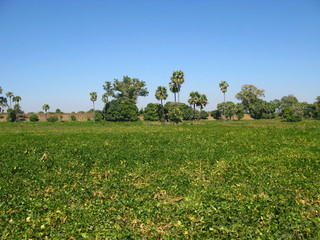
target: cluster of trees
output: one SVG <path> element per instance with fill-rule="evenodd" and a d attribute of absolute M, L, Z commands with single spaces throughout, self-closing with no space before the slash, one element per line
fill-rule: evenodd
<path fill-rule="evenodd" d="M 299 102 L 295 96 L 291 95 L 285 96 L 280 99 L 276 99 L 268 102 L 260 98 L 264 97 L 265 90 L 259 89 L 253 85 L 243 85 L 240 92 L 236 93 L 236 98 L 242 102 L 236 104 L 230 101 L 217 104 L 217 110 L 212 113 L 215 118 L 220 118 L 223 116 L 226 118 L 231 119 L 235 116 L 239 119 L 243 118 L 244 113 L 250 114 L 251 117 L 255 119 L 270 119 L 280 117 L 285 121 L 299 121 L 305 118 L 310 118 L 319 119 L 320 111 L 320 96 L 316 98 L 316 102 L 312 104 L 305 102 Z M 221 89 L 225 95 L 226 90 Z"/>
<path fill-rule="evenodd" d="M 17 117 L 17 114 L 19 114 L 23 113 L 23 111 L 21 110 L 20 101 L 23 99 L 19 96 L 15 96 L 13 92 L 8 92 L 4 95 L 2 97 L 3 91 L 3 90 L 0 86 L 0 113 L 3 113 L 6 107 L 7 109 L 7 121 L 16 121 Z M 14 103 L 13 107 L 12 104 L 12 103 Z M 9 98 L 9 102 L 8 100 Z"/>
<path fill-rule="evenodd" d="M 226 81 L 220 81 L 219 86 L 224 98 L 223 102 L 217 104 L 217 109 L 211 112 L 211 116 L 217 119 L 242 119 L 244 114 L 248 114 L 255 119 L 270 119 L 280 117 L 285 121 L 299 121 L 304 118 L 309 118 L 320 119 L 320 95 L 312 105 L 306 102 L 299 102 L 295 96 L 290 95 L 268 102 L 263 99 L 265 91 L 254 86 L 247 84 L 242 86 L 240 91 L 235 96 L 239 103 L 235 103 L 230 101 L 226 101 L 226 95 L 229 85 Z M 122 80 L 106 81 L 102 88 L 106 91 L 101 97 L 104 107 L 102 111 L 95 111 L 95 103 L 98 98 L 97 92 L 91 92 L 90 96 L 93 106 L 92 112 L 94 121 L 106 120 L 109 121 L 134 121 L 138 120 L 139 111 L 136 105 L 138 96 L 147 96 L 149 93 L 146 87 L 146 83 L 136 78 L 131 78 L 125 75 Z M 188 105 L 184 103 L 180 103 L 180 95 L 181 87 L 184 82 L 184 74 L 180 69 L 172 73 L 169 84 L 169 89 L 174 95 L 174 102 L 167 102 L 164 106 L 163 101 L 167 100 L 168 94 L 166 86 L 158 86 L 154 96 L 160 103 L 150 103 L 144 110 L 144 119 L 152 121 L 168 121 L 179 122 L 186 120 L 206 119 L 210 115 L 202 109 L 208 104 L 207 96 L 196 91 L 192 91 L 189 96 Z M 15 121 L 18 113 L 23 113 L 19 104 L 21 97 L 9 92 L 2 96 L 3 89 L 0 86 L 0 112 L 7 108 L 7 115 L 8 121 Z M 44 104 L 42 108 L 46 115 L 46 119 L 48 120 L 47 114 L 50 108 L 49 104 Z M 12 102 L 15 103 L 12 108 Z"/>

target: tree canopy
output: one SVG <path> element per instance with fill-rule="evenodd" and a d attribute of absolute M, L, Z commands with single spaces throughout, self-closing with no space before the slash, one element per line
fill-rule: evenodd
<path fill-rule="evenodd" d="M 112 82 L 108 81 L 105 82 L 104 89 L 108 95 L 113 97 L 121 102 L 129 102 L 135 104 L 137 103 L 137 98 L 140 96 L 147 96 L 149 93 L 146 87 L 146 83 L 143 81 L 141 81 L 137 78 L 131 78 L 127 76 L 124 76 L 122 81 L 115 79 L 112 84 Z"/>
<path fill-rule="evenodd" d="M 253 85 L 244 85 L 241 87 L 241 91 L 236 94 L 236 98 L 239 100 L 241 100 L 246 110 L 247 110 L 249 113 L 252 106 L 260 97 L 264 97 L 264 94 L 265 90 L 259 89 Z"/>

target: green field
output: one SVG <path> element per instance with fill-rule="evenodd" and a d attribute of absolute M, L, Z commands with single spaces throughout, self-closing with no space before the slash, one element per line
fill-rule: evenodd
<path fill-rule="evenodd" d="M 165 125 L 142 122 L 132 123 L 114 123 L 96 124 L 91 122 L 33 123 L 0 123 L 0 239 L 238 239 L 320 239 L 320 121 L 305 121 L 298 123 L 285 123 L 274 121 L 209 121 L 198 124 L 187 122 L 177 125 Z"/>

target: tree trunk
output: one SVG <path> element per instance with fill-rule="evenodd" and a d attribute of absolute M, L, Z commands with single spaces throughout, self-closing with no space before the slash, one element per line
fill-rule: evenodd
<path fill-rule="evenodd" d="M 95 123 L 95 106 L 93 101 L 93 120 Z"/>
<path fill-rule="evenodd" d="M 225 91 L 224 94 L 224 108 L 223 112 L 224 120 L 226 120 L 225 111 Z"/>

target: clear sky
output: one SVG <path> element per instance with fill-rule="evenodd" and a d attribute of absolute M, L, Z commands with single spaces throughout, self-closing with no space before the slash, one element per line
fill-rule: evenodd
<path fill-rule="evenodd" d="M 301 101 L 314 102 L 316 97 L 320 95 L 320 0 L 141 0 L 19 0 L 0 0 L 0 85 L 5 92 L 11 91 L 22 97 L 21 106 L 25 112 L 36 112 L 41 110 L 43 104 L 49 104 L 53 112 L 57 107 L 66 112 L 88 110 L 93 106 L 90 100 L 89 93 L 95 90 L 98 94 L 97 108 L 102 108 L 103 82 L 121 78 L 126 75 L 144 80 L 150 93 L 148 97 L 139 97 L 138 108 L 145 107 L 148 102 L 157 102 L 154 96 L 157 86 L 168 86 L 172 72 L 179 69 L 185 72 L 185 81 L 181 89 L 181 101 L 186 103 L 190 92 L 194 90 L 207 95 L 209 103 L 205 110 L 214 110 L 223 97 L 218 85 L 224 79 L 230 86 L 226 95 L 227 100 L 236 101 L 235 96 L 243 84 L 252 84 L 261 89 L 265 89 L 265 100 L 272 100 L 292 93 Z M 173 95 L 170 91 L 167 101 L 173 101 Z"/>

